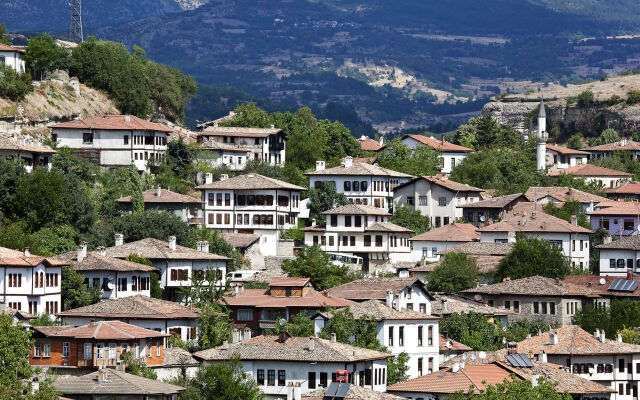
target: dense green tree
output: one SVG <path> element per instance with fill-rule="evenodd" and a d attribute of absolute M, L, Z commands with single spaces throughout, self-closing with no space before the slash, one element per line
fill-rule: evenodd
<path fill-rule="evenodd" d="M 277 320 L 275 328 L 267 332 L 268 335 L 278 335 L 281 331 L 285 331 L 292 336 L 297 337 L 307 337 L 314 336 L 314 321 L 308 316 L 301 312 L 300 313 L 293 315 L 290 322 L 281 319 Z"/>
<path fill-rule="evenodd" d="M 249 260 L 245 260 L 241 253 L 226 241 L 218 231 L 212 229 L 200 228 L 195 228 L 191 230 L 189 240 L 189 247 L 196 248 L 198 241 L 207 241 L 209 244 L 209 252 L 215 254 L 231 258 L 227 265 L 227 272 L 231 272 L 242 268 L 245 263 Z"/>
<path fill-rule="evenodd" d="M 321 250 L 319 246 L 304 246 L 299 250 L 295 259 L 291 260 L 284 260 L 282 268 L 289 276 L 310 278 L 313 287 L 318 290 L 323 290 L 358 279 L 360 275 L 349 271 L 348 266 L 337 266 L 330 261 L 328 254 Z"/>
<path fill-rule="evenodd" d="M 539 321 L 531 321 L 526 319 L 522 319 L 510 323 L 507 327 L 505 334 L 507 341 L 512 342 L 519 342 L 527 338 L 528 335 L 534 336 L 541 332 L 545 332 L 550 330 L 551 328 L 549 324 Z"/>
<path fill-rule="evenodd" d="M 59 226 L 45 227 L 32 234 L 33 239 L 40 244 L 39 249 L 45 249 L 46 252 L 38 255 L 46 256 L 62 254 L 76 249 L 76 240 L 78 233 L 74 227 L 70 225 L 57 225 Z"/>
<path fill-rule="evenodd" d="M 595 180 L 587 183 L 584 178 L 575 176 L 570 174 L 560 174 L 559 176 L 553 177 L 547 177 L 543 178 L 543 186 L 554 186 L 567 187 L 585 191 L 589 193 L 601 195 L 603 194 L 604 187 L 600 181 Z"/>
<path fill-rule="evenodd" d="M 30 38 L 26 47 L 24 58 L 27 69 L 31 72 L 34 77 L 38 76 L 42 80 L 44 72 L 52 71 L 60 66 L 61 61 L 65 56 L 67 51 L 57 46 L 54 40 L 50 35 L 44 33 L 40 35 Z"/>
<path fill-rule="evenodd" d="M 102 299 L 102 291 L 97 287 L 89 287 L 84 283 L 85 279 L 84 276 L 74 270 L 70 267 L 62 267 L 61 286 L 62 307 L 64 311 L 96 303 Z"/>
<path fill-rule="evenodd" d="M 1 24 L 0 25 L 0 43 L 3 44 L 8 45 L 12 45 L 11 41 L 9 40 L 8 33 L 6 27 L 4 23 L 3 23 Z"/>
<path fill-rule="evenodd" d="M 617 333 L 621 335 L 623 342 L 627 343 L 636 344 L 640 344 L 640 330 L 637 329 L 639 328 L 626 328 L 625 326 L 625 328 L 618 331 Z"/>
<path fill-rule="evenodd" d="M 325 222 L 325 216 L 323 212 L 327 211 L 340 206 L 348 204 L 348 201 L 346 197 L 343 193 L 338 193 L 335 186 L 331 183 L 323 183 L 319 189 L 310 189 L 307 193 L 309 200 L 310 219 L 315 219 L 317 224 L 321 224 Z"/>
<path fill-rule="evenodd" d="M 403 173 L 415 176 L 429 176 L 437 173 L 442 162 L 441 152 L 425 145 L 418 145 L 412 149 L 400 141 L 400 138 L 396 138 L 388 143 L 385 148 L 378 153 L 377 162 L 379 166 Z"/>
<path fill-rule="evenodd" d="M 576 133 L 569 137 L 567 144 L 567 147 L 571 149 L 581 149 L 583 146 L 583 137 L 582 133 Z"/>
<path fill-rule="evenodd" d="M 160 279 L 160 276 L 158 272 L 150 272 L 150 297 L 160 299 L 162 298 L 162 290 L 159 283 Z M 152 266 L 152 262 L 148 259 L 144 257 L 137 254 L 131 253 L 125 260 L 149 266 Z"/>
<path fill-rule="evenodd" d="M 2 158 L 0 158 L 0 212 L 7 214 L 10 212 L 10 207 L 13 201 L 17 184 L 20 178 L 28 175 L 22 163 Z"/>
<path fill-rule="evenodd" d="M 560 247 L 553 245 L 547 240 L 533 237 L 529 238 L 519 236 L 509 254 L 499 263 L 497 273 L 497 279 L 500 281 L 504 278 L 518 279 L 537 275 L 552 278 L 562 278 L 571 272 L 571 267 L 568 258 L 564 256 Z"/>
<path fill-rule="evenodd" d="M 226 400 L 262 400 L 264 397 L 257 386 L 255 379 L 248 374 L 244 372 L 242 362 L 236 357 L 226 362 L 216 363 L 209 365 L 201 365 L 195 378 L 184 381 L 172 382 L 185 387 L 185 391 L 181 392 L 178 398 L 181 400 L 203 400 L 207 399 Z"/>
<path fill-rule="evenodd" d="M 589 146 L 594 146 L 617 142 L 621 140 L 617 132 L 613 129 L 606 129 L 597 137 L 589 138 Z"/>
<path fill-rule="evenodd" d="M 588 332 L 593 332 L 597 329 L 604 330 L 608 338 L 615 339 L 618 332 L 626 327 L 636 327 L 640 326 L 640 301 L 627 299 L 611 299 L 609 307 L 596 307 L 588 305 L 577 311 L 573 318 L 572 322 Z"/>
<path fill-rule="evenodd" d="M 640 164 L 634 157 L 630 151 L 624 151 L 620 152 L 616 152 L 610 156 L 599 159 L 593 159 L 589 160 L 589 163 L 603 167 L 630 173 L 632 176 L 632 180 L 636 181 L 640 179 Z M 600 188 L 605 189 L 601 185 Z"/>
<path fill-rule="evenodd" d="M 429 230 L 429 219 L 421 214 L 419 210 L 413 210 L 408 204 L 403 204 L 394 206 L 393 214 L 389 219 L 389 221 L 395 224 L 414 231 L 414 235 L 418 235 Z"/>
<path fill-rule="evenodd" d="M 31 326 L 50 326 L 61 325 L 61 321 L 57 320 L 56 315 L 52 315 L 47 312 L 46 312 L 42 314 L 41 314 L 36 318 L 29 321 L 31 322 L 29 322 Z"/>
<path fill-rule="evenodd" d="M 143 377 L 148 379 L 157 380 L 157 375 L 153 369 L 147 366 L 146 362 L 134 356 L 134 355 L 131 351 L 127 351 L 121 356 L 126 366 L 127 373 L 134 375 Z"/>
<path fill-rule="evenodd" d="M 408 363 L 409 361 L 409 357 L 407 353 L 403 351 L 399 354 L 387 360 L 387 384 L 392 385 L 396 383 L 405 381 L 409 379 L 409 373 L 408 375 L 409 367 Z"/>
<path fill-rule="evenodd" d="M 74 176 L 78 178 L 87 185 L 95 185 L 97 177 L 99 176 L 100 168 L 98 165 L 85 158 L 78 156 L 76 150 L 65 147 L 56 147 L 57 152 L 52 159 L 52 172 L 56 172 L 66 176 Z"/>
<path fill-rule="evenodd" d="M 150 97 L 153 102 L 154 108 L 171 120 L 178 121 L 184 121 L 185 116 L 184 109 L 185 101 L 195 95 L 197 90 L 197 82 L 190 76 L 185 76 L 180 70 L 161 64 L 150 61 L 145 63 L 146 69 L 145 73 L 150 92 Z"/>
<path fill-rule="evenodd" d="M 180 218 L 163 212 L 151 211 L 147 211 L 143 213 L 128 214 L 112 219 L 112 232 L 123 234 L 125 242 L 130 242 L 147 238 L 154 238 L 160 240 L 167 241 L 170 236 L 176 236 L 178 245 L 188 245 L 190 238 L 190 230 L 188 224 Z"/>
<path fill-rule="evenodd" d="M 560 208 L 552 202 L 547 203 L 544 207 L 544 211 L 549 214 L 562 219 L 568 222 L 572 222 L 572 217 L 576 215 L 576 220 L 578 225 L 591 230 L 591 226 L 586 215 L 583 210 L 581 203 L 576 200 L 567 200 Z"/>
<path fill-rule="evenodd" d="M 30 75 L 28 74 L 22 74 L 17 72 L 11 67 L 7 65 L 0 65 L 0 97 L 4 97 L 14 101 L 19 101 L 24 99 L 27 95 L 33 91 L 33 87 Z"/>
<path fill-rule="evenodd" d="M 568 393 L 558 393 L 557 388 L 557 383 L 539 376 L 535 386 L 530 380 L 522 380 L 518 379 L 510 380 L 505 379 L 504 383 L 499 383 L 495 385 L 489 385 L 483 390 L 477 392 L 467 393 L 461 391 L 452 395 L 450 400 L 494 400 L 517 399 L 535 399 L 558 400 L 571 400 L 572 396 Z"/>
<path fill-rule="evenodd" d="M 132 196 L 131 211 L 134 213 L 140 213 L 144 212 L 144 201 L 143 197 L 144 183 L 139 174 L 135 166 L 131 165 L 126 168 L 120 168 L 100 174 L 99 180 L 102 186 L 96 190 L 97 204 L 97 210 L 100 217 L 109 219 L 121 215 L 122 207 L 115 201 L 121 197 Z"/>
<path fill-rule="evenodd" d="M 439 264 L 428 277 L 428 287 L 430 291 L 444 292 L 449 293 L 458 293 L 463 290 L 471 288 L 475 286 L 478 274 L 478 267 L 475 258 L 471 257 L 464 253 L 455 252 L 451 252 L 446 254 Z"/>
<path fill-rule="evenodd" d="M 28 227 L 24 221 L 14 222 L 3 221 L 4 223 L 0 225 L 0 246 L 17 250 L 23 250 L 28 247 L 32 253 L 44 256 L 50 256 L 54 254 L 49 253 L 48 248 L 37 236 L 29 232 Z"/>
<path fill-rule="evenodd" d="M 578 104 L 582 107 L 589 107 L 593 101 L 594 97 L 594 95 L 593 91 L 587 89 L 578 94 L 577 99 Z"/>
<path fill-rule="evenodd" d="M 470 148 L 478 150 L 483 149 L 503 147 L 508 147 L 517 148 L 522 145 L 522 140 L 521 135 L 512 128 L 507 126 L 500 126 L 496 120 L 490 115 L 481 115 L 481 116 L 469 119 L 465 124 L 460 125 L 457 129 L 452 141 L 457 144 Z"/>
<path fill-rule="evenodd" d="M 439 329 L 440 333 L 450 338 L 466 345 L 477 351 L 492 351 L 497 350 L 503 347 L 502 341 L 503 333 L 501 323 L 497 321 L 492 323 L 488 321 L 486 316 L 473 312 L 467 313 L 454 313 L 441 320 Z"/>

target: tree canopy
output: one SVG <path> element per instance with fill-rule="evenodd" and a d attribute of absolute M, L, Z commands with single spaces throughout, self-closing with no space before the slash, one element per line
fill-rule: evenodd
<path fill-rule="evenodd" d="M 340 206 L 348 204 L 348 201 L 346 197 L 343 193 L 338 193 L 335 186 L 332 184 L 328 182 L 321 184 L 319 189 L 310 189 L 307 193 L 309 200 L 310 219 L 315 219 L 317 224 L 321 224 L 325 222 L 325 216 L 323 212 L 327 211 Z"/>
<path fill-rule="evenodd" d="M 509 254 L 498 264 L 497 277 L 499 281 L 505 278 L 516 279 L 538 275 L 551 278 L 562 278 L 571 272 L 571 266 L 567 257 L 564 256 L 561 247 L 551 244 L 548 240 L 532 237 L 530 238 L 519 236 Z"/>
<path fill-rule="evenodd" d="M 428 277 L 428 287 L 430 291 L 444 292 L 449 293 L 459 293 L 460 291 L 474 287 L 478 274 L 478 267 L 475 258 L 471 257 L 464 253 L 456 252 L 450 252 L 445 255 L 440 263 Z"/>
<path fill-rule="evenodd" d="M 317 290 L 323 290 L 352 281 L 359 278 L 360 274 L 350 272 L 348 266 L 339 266 L 332 263 L 329 258 L 329 255 L 323 251 L 316 245 L 312 246 L 304 246 L 299 250 L 295 259 L 291 260 L 285 260 L 281 267 L 289 276 L 296 277 L 303 277 L 310 278 L 313 287 Z"/>
<path fill-rule="evenodd" d="M 389 219 L 389 221 L 395 224 L 414 231 L 414 235 L 418 235 L 429 230 L 429 218 L 423 216 L 419 210 L 414 210 L 408 205 L 403 203 L 394 207 L 393 214 Z"/>
<path fill-rule="evenodd" d="M 387 143 L 386 147 L 378 153 L 377 160 L 377 164 L 381 167 L 415 176 L 429 176 L 437 173 L 442 162 L 441 152 L 425 145 L 418 145 L 413 149 L 400 141 L 400 138 L 394 138 L 391 142 Z"/>

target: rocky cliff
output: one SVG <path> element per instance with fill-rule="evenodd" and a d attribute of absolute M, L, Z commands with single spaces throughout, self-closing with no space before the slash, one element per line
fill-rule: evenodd
<path fill-rule="evenodd" d="M 575 132 L 581 132 L 586 136 L 595 136 L 603 129 L 612 128 L 621 133 L 640 132 L 640 104 L 628 104 L 629 91 L 640 90 L 640 74 L 609 78 L 608 80 L 556 88 L 542 91 L 544 96 L 547 119 L 547 130 L 551 131 L 555 126 L 559 129 L 561 137 L 566 138 Z M 494 98 L 483 107 L 483 114 L 490 114 L 502 124 L 512 126 L 524 133 L 535 130 L 537 123 L 536 117 L 541 93 L 530 93 L 510 95 Z M 580 94 L 586 91 L 593 91 L 593 99 L 587 104 L 579 101 Z"/>

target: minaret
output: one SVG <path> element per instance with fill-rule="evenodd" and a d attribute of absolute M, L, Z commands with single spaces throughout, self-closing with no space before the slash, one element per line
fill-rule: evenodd
<path fill-rule="evenodd" d="M 543 99 L 541 98 L 538 115 L 538 130 L 536 136 L 537 162 L 537 169 L 541 171 L 545 170 L 546 164 L 546 145 L 548 138 L 548 134 L 546 130 L 546 115 L 544 103 Z"/>

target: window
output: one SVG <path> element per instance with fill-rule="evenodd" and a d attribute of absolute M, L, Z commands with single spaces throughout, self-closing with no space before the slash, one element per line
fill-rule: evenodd
<path fill-rule="evenodd" d="M 539 314 L 539 303 L 537 302 L 533 302 L 533 313 L 535 314 Z"/>
<path fill-rule="evenodd" d="M 519 301 L 513 301 L 513 306 L 514 312 L 519 313 L 520 309 L 519 311 Z"/>
<path fill-rule="evenodd" d="M 93 142 L 94 137 L 92 132 L 84 132 L 83 135 L 83 143 L 88 144 Z"/>
<path fill-rule="evenodd" d="M 423 346 L 423 326 L 418 326 L 418 335 L 417 339 L 418 343 L 418 346 Z"/>
<path fill-rule="evenodd" d="M 351 191 L 351 182 L 349 181 L 345 181 L 343 187 L 344 187 L 344 191 Z M 315 386 L 314 387 L 315 389 Z"/>
<path fill-rule="evenodd" d="M 419 205 L 422 206 L 427 206 L 428 204 L 428 197 L 426 196 L 419 196 Z"/>
<path fill-rule="evenodd" d="M 447 197 L 439 197 L 438 201 L 438 205 L 441 206 L 446 206 L 447 203 L 446 198 Z"/>
<path fill-rule="evenodd" d="M 70 342 L 63 342 L 62 351 L 62 357 L 64 358 L 68 358 L 70 355 Z"/>
<path fill-rule="evenodd" d="M 129 137 L 128 135 L 124 135 L 123 137 L 123 141 L 124 145 L 128 145 L 129 143 Z"/>
<path fill-rule="evenodd" d="M 275 370 L 268 370 L 267 373 L 267 385 L 270 386 L 275 386 Z"/>
<path fill-rule="evenodd" d="M 153 358 L 152 347 L 152 343 L 151 341 L 147 341 L 147 348 L 146 355 L 151 358 L 152 356 Z"/>
<path fill-rule="evenodd" d="M 320 382 L 319 383 L 319 387 L 323 387 L 323 388 L 328 386 L 328 374 L 325 372 L 320 372 L 319 377 Z"/>
<path fill-rule="evenodd" d="M 85 360 L 89 360 L 92 359 L 92 347 L 90 343 L 85 343 L 84 346 L 84 358 Z"/>
<path fill-rule="evenodd" d="M 423 375 L 423 359 L 421 356 L 419 359 L 418 357 L 417 363 L 418 375 L 421 376 Z"/>
<path fill-rule="evenodd" d="M 620 373 L 623 373 L 625 370 L 625 360 L 622 358 L 620 358 L 618 362 L 619 362 L 619 364 L 618 369 Z"/>
<path fill-rule="evenodd" d="M 239 309 L 237 312 L 237 320 L 240 321 L 249 321 L 253 320 L 253 313 L 251 309 Z"/>
<path fill-rule="evenodd" d="M 261 386 L 263 386 L 265 383 L 265 379 L 264 370 L 262 369 L 258 369 L 257 372 L 257 384 Z"/>
<path fill-rule="evenodd" d="M 375 240 L 375 246 L 378 247 L 382 247 L 382 235 L 376 235 Z"/>
<path fill-rule="evenodd" d="M 624 222 L 624 230 L 634 230 L 634 220 L 632 219 L 625 219 Z"/>
<path fill-rule="evenodd" d="M 326 237 L 324 236 L 322 236 L 320 237 L 321 241 L 321 246 L 326 246 Z"/>
<path fill-rule="evenodd" d="M 406 306 L 408 310 L 413 310 L 413 303 L 407 303 Z"/>
<path fill-rule="evenodd" d="M 361 191 L 367 191 L 368 186 L 368 182 L 366 181 L 361 181 L 360 185 L 361 187 Z"/>
<path fill-rule="evenodd" d="M 371 245 L 371 235 L 364 235 L 364 246 L 366 247 L 370 247 Z"/>
<path fill-rule="evenodd" d="M 625 260 L 623 259 L 618 259 L 617 262 L 617 267 L 620 268 L 624 268 L 625 266 Z"/>
<path fill-rule="evenodd" d="M 336 227 L 338 223 L 338 219 L 337 215 L 331 215 L 330 218 L 330 224 L 332 227 Z"/>
<path fill-rule="evenodd" d="M 426 305 L 425 303 L 421 303 L 419 306 L 419 311 L 422 313 L 426 313 Z"/>
<path fill-rule="evenodd" d="M 554 302 L 550 302 L 549 305 L 549 314 L 551 315 L 555 315 L 556 313 L 556 304 Z"/>
<path fill-rule="evenodd" d="M 508 310 L 511 308 L 510 305 L 510 301 L 504 301 L 504 308 Z"/>
<path fill-rule="evenodd" d="M 390 326 L 388 332 L 389 332 L 388 343 L 389 346 L 392 347 L 394 346 L 394 327 L 392 326 Z"/>
<path fill-rule="evenodd" d="M 286 384 L 286 371 L 284 370 L 278 370 L 278 386 L 285 386 Z"/>
<path fill-rule="evenodd" d="M 398 344 L 399 346 L 403 346 L 404 344 L 404 327 L 402 326 L 399 327 Z"/>
<path fill-rule="evenodd" d="M 427 330 L 427 342 L 428 346 L 432 346 L 433 344 L 433 326 L 429 326 Z"/>
<path fill-rule="evenodd" d="M 563 245 L 563 241 L 561 240 L 549 240 L 550 244 L 558 248 L 562 249 Z M 574 244 L 574 249 L 573 249 L 575 252 L 575 241 Z"/>
<path fill-rule="evenodd" d="M 434 370 L 434 360 L 431 356 L 429 359 L 428 357 L 428 373 L 432 373 Z"/>
<path fill-rule="evenodd" d="M 230 206 L 231 204 L 231 194 L 229 193 L 225 193 L 225 206 Z"/>
<path fill-rule="evenodd" d="M 406 202 L 408 204 L 412 206 L 415 205 L 415 197 L 413 196 L 408 196 Z"/>
<path fill-rule="evenodd" d="M 357 227 L 361 227 L 362 219 L 362 217 L 360 216 L 355 216 L 354 219 L 354 226 Z"/>
<path fill-rule="evenodd" d="M 222 198 L 222 193 L 217 193 L 216 196 L 216 206 L 222 206 L 222 202 L 223 196 Z"/>
<path fill-rule="evenodd" d="M 100 360 L 104 359 L 104 344 L 96 344 L 96 359 Z"/>
<path fill-rule="evenodd" d="M 308 372 L 308 388 L 311 389 L 315 389 L 316 387 L 316 373 L 314 372 Z"/>
<path fill-rule="evenodd" d="M 355 236 L 350 236 L 350 246 L 352 246 L 352 247 L 356 245 Z"/>
<path fill-rule="evenodd" d="M 345 227 L 351 227 L 351 216 L 346 216 L 344 217 L 345 219 Z"/>
<path fill-rule="evenodd" d="M 161 341 L 157 341 L 156 344 L 156 356 L 160 357 L 161 355 Z M 191 328 L 194 329 L 195 331 L 195 328 Z M 195 339 L 195 336 L 194 337 Z"/>
<path fill-rule="evenodd" d="M 359 181 L 354 181 L 352 185 L 353 185 L 352 188 L 353 186 L 353 191 L 360 191 L 360 185 Z"/>
<path fill-rule="evenodd" d="M 41 357 L 41 345 L 38 343 L 37 342 L 34 346 L 34 357 Z"/>
<path fill-rule="evenodd" d="M 108 358 L 111 360 L 115 360 L 116 358 L 116 344 L 114 343 L 110 343 L 109 346 Z M 151 343 L 149 343 L 149 346 L 151 346 Z"/>

